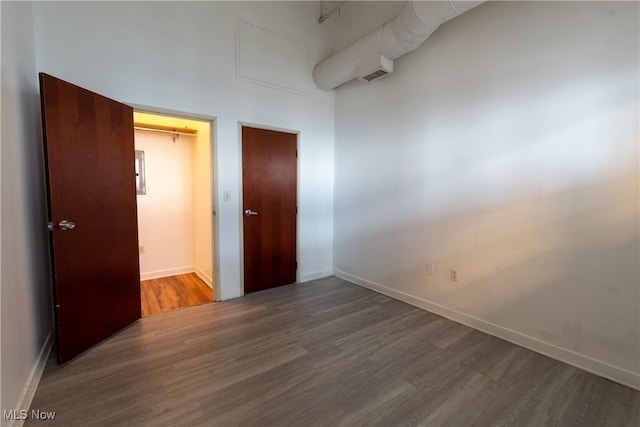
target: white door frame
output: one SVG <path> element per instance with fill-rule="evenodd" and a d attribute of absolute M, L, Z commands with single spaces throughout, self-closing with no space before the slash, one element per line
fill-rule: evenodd
<path fill-rule="evenodd" d="M 213 255 L 212 266 L 214 301 L 220 301 L 221 290 L 220 277 L 220 264 L 219 217 L 218 213 L 216 184 L 218 181 L 218 168 L 216 167 L 217 151 L 217 117 L 149 106 L 133 104 L 127 104 L 133 107 L 135 112 L 154 114 L 208 122 L 210 126 L 210 156 L 211 178 L 210 187 L 211 191 L 212 227 L 212 233 L 211 240 Z"/>

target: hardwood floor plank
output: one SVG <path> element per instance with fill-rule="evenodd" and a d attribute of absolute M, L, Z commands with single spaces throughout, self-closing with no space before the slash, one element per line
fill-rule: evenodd
<path fill-rule="evenodd" d="M 200 305 L 142 319 L 64 366 L 57 366 L 53 357 L 49 360 L 31 408 L 56 412 L 56 419 L 46 423 L 52 426 L 279 426 L 505 426 L 637 426 L 640 420 L 640 393 L 578 369 L 333 277 L 299 285 L 285 286 L 225 302 Z M 27 419 L 25 425 L 40 425 L 40 420 Z"/>
<path fill-rule="evenodd" d="M 213 301 L 213 290 L 201 279 L 194 273 L 190 273 L 180 275 L 147 280 L 141 281 L 141 303 L 143 316 L 167 312 L 179 308 L 197 305 Z"/>

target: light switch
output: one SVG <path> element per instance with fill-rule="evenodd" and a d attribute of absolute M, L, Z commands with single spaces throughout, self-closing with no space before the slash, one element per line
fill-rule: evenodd
<path fill-rule="evenodd" d="M 426 266 L 426 271 L 428 275 L 433 275 L 434 273 L 434 264 L 430 263 L 427 263 Z"/>

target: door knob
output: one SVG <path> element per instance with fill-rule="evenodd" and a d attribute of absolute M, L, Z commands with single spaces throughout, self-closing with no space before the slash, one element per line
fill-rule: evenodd
<path fill-rule="evenodd" d="M 75 224 L 72 222 L 67 220 L 63 220 L 58 223 L 58 227 L 62 230 L 72 230 L 75 228 Z"/>
<path fill-rule="evenodd" d="M 258 212 L 253 211 L 249 209 L 246 209 L 244 212 L 245 216 L 254 216 L 258 215 Z"/>

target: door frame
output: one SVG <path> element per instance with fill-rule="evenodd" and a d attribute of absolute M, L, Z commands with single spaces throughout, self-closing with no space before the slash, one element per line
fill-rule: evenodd
<path fill-rule="evenodd" d="M 219 210 L 217 201 L 217 189 L 215 184 L 218 182 L 218 169 L 216 159 L 218 158 L 217 147 L 217 117 L 187 112 L 144 105 L 128 103 L 136 112 L 162 115 L 208 122 L 210 126 L 210 141 L 209 139 L 210 151 L 211 179 L 210 186 L 211 190 L 212 212 L 215 211 L 215 215 L 212 219 L 212 233 L 211 240 L 213 256 L 213 284 L 214 302 L 219 302 L 221 297 L 220 270 L 220 263 Z"/>
<path fill-rule="evenodd" d="M 300 164 L 300 131 L 296 130 L 242 121 L 238 121 L 238 138 L 239 198 L 239 233 L 240 237 L 239 252 L 240 268 L 241 290 L 241 296 L 245 296 L 245 286 L 244 273 L 245 269 L 244 254 L 244 222 L 242 217 L 244 208 L 242 202 L 244 193 L 243 178 L 243 150 L 242 127 L 248 127 L 274 131 L 296 135 L 296 149 L 298 154 L 296 160 L 296 204 L 297 208 L 296 221 L 296 262 L 295 283 L 300 283 L 300 270 L 299 266 L 300 240 L 300 175 L 301 171 Z"/>

